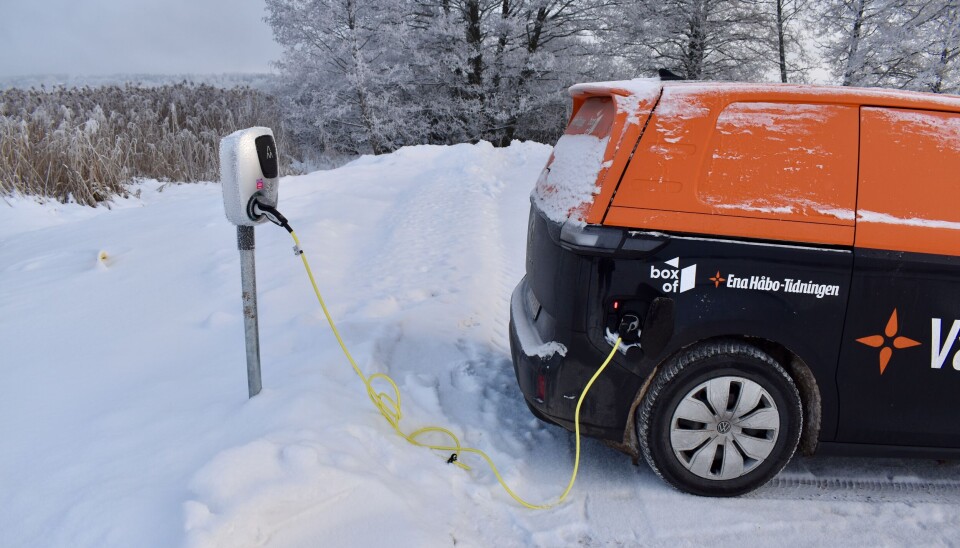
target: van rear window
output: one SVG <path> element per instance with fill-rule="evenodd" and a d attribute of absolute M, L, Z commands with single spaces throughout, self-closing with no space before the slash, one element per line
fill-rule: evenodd
<path fill-rule="evenodd" d="M 960 213 L 956 202 L 957 190 L 960 185 L 960 114 L 955 113 L 871 107 L 861 109 L 861 140 L 856 245 L 860 247 L 960 256 Z"/>
<path fill-rule="evenodd" d="M 713 139 L 713 154 L 699 184 L 698 195 L 701 200 L 729 215 L 768 216 L 790 220 L 853 225 L 856 198 L 858 109 L 850 105 L 757 103 L 732 103 L 719 114 Z"/>
<path fill-rule="evenodd" d="M 535 204 L 554 222 L 562 223 L 584 211 L 599 191 L 598 178 L 605 165 L 604 160 L 615 112 L 613 100 L 609 97 L 592 97 L 585 100 L 571 121 L 566 131 L 556 144 L 553 152 L 536 185 L 533 196 Z"/>

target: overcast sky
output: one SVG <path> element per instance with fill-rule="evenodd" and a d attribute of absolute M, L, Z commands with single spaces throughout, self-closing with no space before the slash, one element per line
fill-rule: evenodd
<path fill-rule="evenodd" d="M 155 73 L 166 74 L 244 72 L 264 72 L 270 70 L 270 62 L 279 58 L 282 49 L 273 42 L 270 27 L 261 20 L 265 14 L 264 0 L 0 0 L 0 77 L 41 74 L 100 75 L 123 73 Z"/>

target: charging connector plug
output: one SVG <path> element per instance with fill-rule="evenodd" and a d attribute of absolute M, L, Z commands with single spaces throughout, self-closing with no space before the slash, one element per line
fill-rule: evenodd
<path fill-rule="evenodd" d="M 625 344 L 630 344 L 639 341 L 640 335 L 641 320 L 636 314 L 623 314 L 618 327 L 618 334 Z"/>
<path fill-rule="evenodd" d="M 277 209 L 273 207 L 255 200 L 252 205 L 252 211 L 257 215 L 261 215 L 271 222 L 286 229 L 288 232 L 292 233 L 293 231 L 287 220 Z"/>

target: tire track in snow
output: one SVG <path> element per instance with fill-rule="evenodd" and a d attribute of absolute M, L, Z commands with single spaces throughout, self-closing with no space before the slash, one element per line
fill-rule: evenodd
<path fill-rule="evenodd" d="M 396 298 L 402 310 L 429 299 L 440 298 L 441 302 L 460 305 L 461 322 L 469 325 L 476 299 L 471 298 L 484 288 L 496 270 L 489 259 L 496 256 L 496 250 L 491 248 L 492 235 L 487 212 L 493 205 L 493 199 L 476 181 L 464 180 L 464 172 L 476 165 L 452 170 L 447 162 L 435 168 L 428 166 L 417 173 L 401 176 L 396 183 L 408 188 L 379 219 L 379 227 L 384 236 L 380 241 L 379 252 L 369 254 L 370 259 L 357 274 L 369 279 L 373 298 Z"/>
<path fill-rule="evenodd" d="M 795 476 L 788 474 L 782 474 L 772 480 L 768 485 L 771 491 L 775 489 L 789 490 L 812 487 L 820 490 L 855 491 L 859 493 L 898 493 L 921 494 L 935 496 L 940 502 L 944 496 L 960 500 L 960 481 L 953 481 L 947 480 L 933 481 L 900 480 L 886 481 L 879 479 L 865 479 L 838 477 L 825 477 L 815 478 Z M 760 494 L 766 494 L 764 489 Z"/>
<path fill-rule="evenodd" d="M 549 153 L 549 147 L 530 148 L 527 154 L 506 153 L 501 149 L 472 150 L 465 163 L 452 170 L 449 161 L 435 168 L 429 166 L 419 173 L 398 183 L 406 186 L 395 203 L 378 220 L 386 237 L 361 271 L 372 289 L 365 299 L 386 299 L 394 293 L 398 310 L 383 321 L 404 323 L 403 336 L 378 357 L 386 361 L 371 366 L 386 370 L 399 384 L 405 400 L 412 403 L 411 421 L 449 426 L 460 435 L 463 442 L 489 451 L 512 486 L 533 500 L 546 500 L 556 496 L 556 483 L 566 481 L 573 447 L 565 430 L 545 426 L 528 412 L 517 387 L 509 354 L 508 330 L 510 294 L 523 273 L 529 193 Z M 492 475 L 482 465 L 475 468 L 473 488 L 491 489 L 498 499 L 505 498 Z M 415 379 L 431 375 L 430 395 Z M 389 328 L 376 337 L 398 332 Z"/>
<path fill-rule="evenodd" d="M 568 432 L 545 425 L 530 414 L 517 387 L 509 354 L 508 326 L 510 294 L 523 273 L 530 190 L 549 153 L 549 147 L 524 147 L 519 154 L 498 149 L 469 149 L 461 165 L 452 166 L 448 155 L 458 155 L 457 147 L 448 148 L 436 166 L 425 160 L 416 172 L 397 173 L 396 199 L 370 221 L 381 236 L 365 253 L 354 284 L 362 290 L 352 318 L 367 324 L 383 323 L 373 334 L 373 351 L 363 368 L 389 373 L 400 386 L 409 427 L 435 423 L 452 428 L 465 443 L 488 451 L 515 490 L 534 501 L 553 500 L 569 476 L 573 446 Z M 494 476 L 478 461 L 471 458 L 468 463 L 476 466 L 468 479 L 454 476 L 461 485 L 459 496 L 482 500 L 492 496 L 496 504 L 473 507 L 491 521 L 510 520 L 513 504 L 496 484 Z M 566 519 L 552 519 L 533 527 L 547 538 L 583 533 L 583 523 L 571 527 Z"/>
<path fill-rule="evenodd" d="M 402 331 L 402 339 L 388 343 L 389 351 L 372 356 L 372 368 L 387 371 L 403 387 L 409 376 L 434 377 L 443 416 L 477 434 L 514 437 L 518 424 L 501 424 L 506 405 L 508 422 L 529 422 L 513 380 L 507 333 L 509 302 L 516 266 L 507 263 L 501 209 L 505 190 L 519 171 L 531 180 L 519 192 L 524 210 L 534 175 L 524 155 L 487 146 L 480 147 L 460 146 L 419 150 L 425 156 L 416 170 L 396 174 L 397 199 L 374 221 L 382 236 L 357 272 L 364 294 L 356 306 L 364 321 L 399 323 L 403 328 L 378 330 L 375 339 Z M 509 192 L 506 199 L 515 201 L 517 192 Z M 507 445 L 516 449 L 518 440 L 510 439 Z M 443 153 L 435 163 L 429 155 Z M 431 421 L 444 422 L 442 417 L 430 417 Z M 525 216 L 518 224 L 525 228 Z"/>
<path fill-rule="evenodd" d="M 938 480 L 904 479 L 885 480 L 881 478 L 836 476 L 830 477 L 814 477 L 804 474 L 785 472 L 777 476 L 761 489 L 749 495 L 750 498 L 804 500 L 825 498 L 839 500 L 859 500 L 866 501 L 880 499 L 892 502 L 917 503 L 929 503 L 960 502 L 960 480 Z"/>

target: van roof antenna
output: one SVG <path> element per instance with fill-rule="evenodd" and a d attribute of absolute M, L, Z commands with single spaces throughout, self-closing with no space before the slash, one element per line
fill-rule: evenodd
<path fill-rule="evenodd" d="M 665 81 L 669 81 L 684 80 L 685 78 L 669 70 L 664 68 L 658 69 L 658 73 L 660 80 Z"/>

